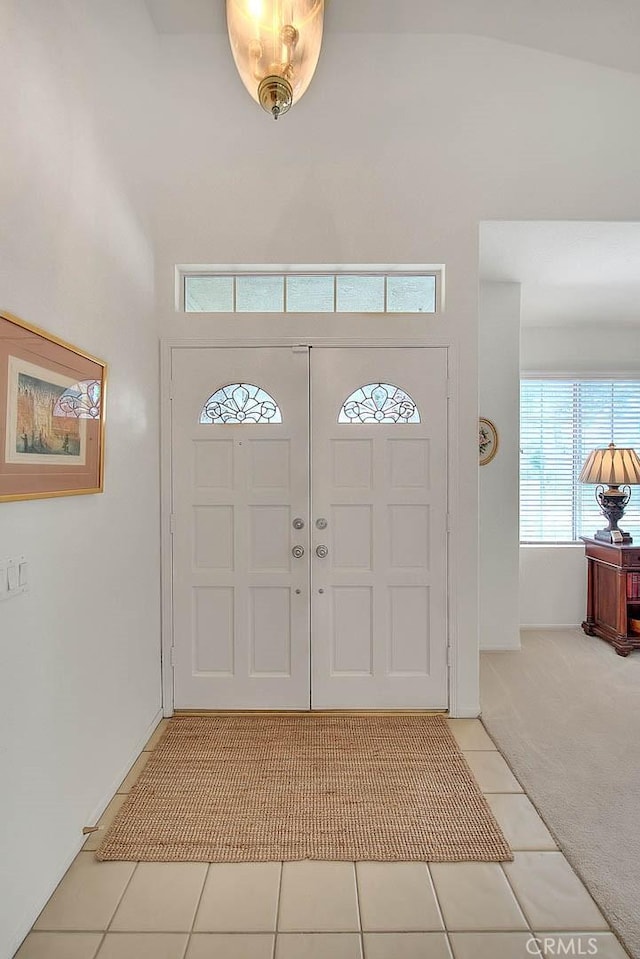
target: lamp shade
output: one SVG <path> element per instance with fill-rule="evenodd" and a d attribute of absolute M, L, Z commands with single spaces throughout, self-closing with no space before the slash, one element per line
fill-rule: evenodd
<path fill-rule="evenodd" d="M 324 0 L 227 0 L 227 23 L 231 47 L 238 72 L 251 96 L 276 118 L 286 112 L 293 102 L 297 102 L 305 92 L 312 78 L 319 58 L 323 31 Z"/>
<path fill-rule="evenodd" d="M 611 442 L 608 447 L 593 450 L 589 455 L 583 467 L 579 478 L 580 482 L 587 484 L 606 484 L 610 486 L 629 485 L 640 485 L 640 459 L 633 448 L 618 448 Z"/>

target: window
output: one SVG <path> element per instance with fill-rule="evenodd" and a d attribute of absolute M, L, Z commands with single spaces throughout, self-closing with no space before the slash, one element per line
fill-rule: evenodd
<path fill-rule="evenodd" d="M 582 535 L 590 535 L 607 524 L 595 500 L 595 486 L 579 484 L 578 478 L 585 460 L 593 448 L 606 446 L 612 441 L 618 446 L 640 447 L 640 381 L 628 380 L 606 381 L 602 380 L 580 381 L 549 379 L 526 379 L 521 382 L 520 469 L 520 541 L 526 543 L 575 542 Z M 620 527 L 624 529 L 640 528 L 640 488 L 635 488 Z"/>
<path fill-rule="evenodd" d="M 275 400 L 263 389 L 250 384 L 233 383 L 219 389 L 207 400 L 202 409 L 199 420 L 200 424 L 273 424 L 282 422 L 281 412 Z"/>
<path fill-rule="evenodd" d="M 252 312 L 309 313 L 436 313 L 440 273 L 384 272 L 351 272 L 339 273 L 307 272 L 275 273 L 271 272 L 221 273 L 185 273 L 182 278 L 184 311 L 188 313 L 209 312 L 241 313 Z"/>
<path fill-rule="evenodd" d="M 365 424 L 375 424 L 420 423 L 420 416 L 416 404 L 406 392 L 391 384 L 376 383 L 366 385 L 356 390 L 345 400 L 338 417 L 338 423 Z"/>

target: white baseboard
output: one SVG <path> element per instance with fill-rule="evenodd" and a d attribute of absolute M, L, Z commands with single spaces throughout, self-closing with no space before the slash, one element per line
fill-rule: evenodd
<path fill-rule="evenodd" d="M 581 624 L 577 623 L 553 624 L 548 624 L 520 624 L 520 631 L 545 631 L 556 630 L 579 629 Z"/>
<path fill-rule="evenodd" d="M 44 907 L 49 900 L 53 892 L 65 874 L 86 840 L 87 836 L 81 835 L 77 839 L 72 845 L 59 870 L 50 890 L 40 902 L 36 905 L 32 915 L 26 918 L 22 918 L 15 933 L 10 941 L 10 951 L 8 959 L 15 954 L 30 931 L 34 923 Z"/>
<path fill-rule="evenodd" d="M 519 651 L 521 648 L 521 644 L 519 643 L 516 645 L 509 646 L 499 645 L 482 645 L 480 648 L 480 652 L 488 651 L 492 651 L 496 652 L 501 651 Z"/>
<path fill-rule="evenodd" d="M 82 826 L 95 823 L 100 817 L 115 794 L 119 786 L 163 717 L 161 708 L 155 715 L 144 734 L 138 741 L 133 751 L 125 764 L 114 777 L 107 793 L 103 796 L 86 823 L 82 823 L 79 827 L 79 835 L 71 844 L 49 891 L 38 905 L 36 904 L 31 916 L 21 920 L 10 942 L 11 956 L 16 952 L 30 931 L 33 924 L 86 841 L 88 836 L 81 834 Z"/>
<path fill-rule="evenodd" d="M 143 736 L 138 740 L 136 746 L 126 762 L 113 779 L 110 787 L 106 795 L 102 797 L 100 801 L 85 825 L 94 825 L 103 813 L 117 791 L 118 788 L 135 762 L 163 717 L 163 710 L 159 709 L 152 720 Z"/>
<path fill-rule="evenodd" d="M 451 712 L 449 714 L 449 718 L 478 718 L 480 715 L 480 705 L 477 706 L 458 709 L 455 713 Z"/>

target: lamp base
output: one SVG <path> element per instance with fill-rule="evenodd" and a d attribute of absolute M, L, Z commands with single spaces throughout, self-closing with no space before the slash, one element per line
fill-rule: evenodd
<path fill-rule="evenodd" d="M 631 489 L 628 485 L 622 486 L 612 484 L 606 489 L 601 485 L 596 486 L 595 496 L 604 517 L 608 522 L 608 528 L 596 532 L 594 538 L 608 543 L 627 544 L 633 542 L 630 534 L 618 528 L 618 523 L 622 518 L 626 507 L 630 499 Z"/>
<path fill-rule="evenodd" d="M 593 538 L 596 540 L 609 543 L 630 544 L 633 542 L 631 535 L 627 532 L 616 528 L 615 530 L 606 529 L 595 531 Z"/>

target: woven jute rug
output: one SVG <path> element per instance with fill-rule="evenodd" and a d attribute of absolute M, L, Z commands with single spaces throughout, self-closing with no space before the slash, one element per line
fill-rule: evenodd
<path fill-rule="evenodd" d="M 96 857 L 102 860 L 231 862 L 300 860 L 457 861 L 509 861 L 513 856 L 442 715 L 354 716 L 310 716 L 180 716 L 172 719 L 101 845 Z"/>

